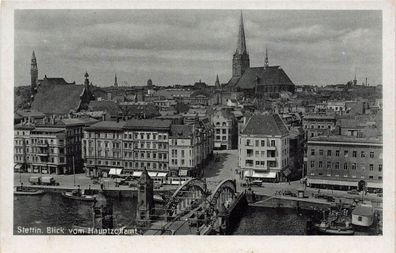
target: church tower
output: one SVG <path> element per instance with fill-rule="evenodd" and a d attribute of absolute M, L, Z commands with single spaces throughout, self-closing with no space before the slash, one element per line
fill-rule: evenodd
<path fill-rule="evenodd" d="M 114 87 L 118 87 L 117 77 L 115 73 L 114 83 Z"/>
<path fill-rule="evenodd" d="M 240 77 L 244 73 L 246 69 L 250 67 L 250 64 L 249 55 L 246 48 L 246 44 L 244 28 L 242 10 L 241 12 L 238 37 L 236 50 L 233 56 L 232 67 L 232 76 L 235 77 Z"/>
<path fill-rule="evenodd" d="M 221 85 L 220 84 L 218 74 L 216 77 L 215 86 L 216 89 L 222 88 L 220 87 Z"/>
<path fill-rule="evenodd" d="M 267 69 L 269 67 L 268 52 L 266 47 L 266 52 L 264 65 L 264 69 Z"/>
<path fill-rule="evenodd" d="M 35 53 L 33 50 L 31 61 L 31 71 L 30 69 L 31 75 L 31 95 L 33 96 L 35 95 L 37 91 L 38 79 L 38 71 L 37 62 L 35 54 Z"/>

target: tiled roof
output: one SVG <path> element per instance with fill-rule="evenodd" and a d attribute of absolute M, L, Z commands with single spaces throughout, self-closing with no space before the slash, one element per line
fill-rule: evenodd
<path fill-rule="evenodd" d="M 147 119 L 132 119 L 127 121 L 124 127 L 125 129 L 138 130 L 169 130 L 171 125 L 171 120 L 148 119 Z"/>
<path fill-rule="evenodd" d="M 270 135 L 274 136 L 278 135 L 282 136 L 290 134 L 289 133 L 289 131 L 284 123 L 278 114 L 261 114 L 257 115 L 257 114 L 251 117 L 248 121 L 245 128 L 243 129 L 242 134 L 266 135 Z"/>
<path fill-rule="evenodd" d="M 367 143 L 382 144 L 382 138 L 374 138 L 370 137 L 370 138 L 359 137 L 340 135 L 330 135 L 328 136 L 324 135 L 320 135 L 322 136 L 312 137 L 308 142 L 308 143 L 316 141 L 331 142 L 348 142 Z"/>
<path fill-rule="evenodd" d="M 57 84 L 45 85 L 41 84 L 39 88 L 37 93 L 34 98 L 31 108 L 38 111 L 42 112 L 46 114 L 67 114 L 71 111 L 77 111 L 79 108 L 81 100 L 80 97 L 83 93 L 84 89 L 84 85 L 62 84 Z"/>
<path fill-rule="evenodd" d="M 89 105 L 89 108 L 93 111 L 104 111 L 108 113 L 112 116 L 117 116 L 122 112 L 120 108 L 115 102 L 111 101 L 91 101 Z"/>
<path fill-rule="evenodd" d="M 121 131 L 125 125 L 127 123 L 124 121 L 117 122 L 115 121 L 101 121 L 97 123 L 92 125 L 91 126 L 86 128 L 86 130 L 104 130 L 117 131 Z"/>
<path fill-rule="evenodd" d="M 191 125 L 172 125 L 171 128 L 171 136 L 175 138 L 190 138 L 193 134 L 193 126 Z"/>
<path fill-rule="evenodd" d="M 294 85 L 290 79 L 284 71 L 278 66 L 270 66 L 265 69 L 262 67 L 258 67 L 250 68 L 246 69 L 242 76 L 236 81 L 235 78 L 230 78 L 229 85 L 244 89 L 251 89 L 255 88 L 257 82 L 258 86 L 267 85 Z"/>

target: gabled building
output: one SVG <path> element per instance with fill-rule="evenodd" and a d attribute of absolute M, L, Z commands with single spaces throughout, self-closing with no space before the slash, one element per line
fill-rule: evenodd
<path fill-rule="evenodd" d="M 237 134 L 237 123 L 234 115 L 227 110 L 222 109 L 220 110 L 216 110 L 211 117 L 211 121 L 213 125 L 214 129 L 214 149 L 231 149 L 236 148 L 238 132 Z"/>
<path fill-rule="evenodd" d="M 286 180 L 286 176 L 291 173 L 288 171 L 289 165 L 289 130 L 278 114 L 267 114 L 255 114 L 249 119 L 243 128 L 239 137 L 239 166 L 243 172 L 243 177 L 247 180 L 258 180 L 274 182 Z"/>

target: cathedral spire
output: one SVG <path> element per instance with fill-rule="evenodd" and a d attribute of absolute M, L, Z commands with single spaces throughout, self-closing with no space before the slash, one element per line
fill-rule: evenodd
<path fill-rule="evenodd" d="M 268 53 L 267 49 L 266 47 L 265 59 L 264 68 L 267 68 L 269 66 Z"/>
<path fill-rule="evenodd" d="M 243 17 L 242 10 L 241 11 L 240 18 L 239 31 L 238 36 L 237 53 L 241 54 L 246 53 L 247 53 L 246 45 L 245 34 L 243 21 Z"/>
<path fill-rule="evenodd" d="M 218 74 L 216 76 L 215 87 L 218 88 L 220 87 L 220 84 Z"/>

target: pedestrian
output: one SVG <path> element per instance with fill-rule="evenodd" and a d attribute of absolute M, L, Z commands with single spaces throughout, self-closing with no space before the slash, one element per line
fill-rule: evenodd
<path fill-rule="evenodd" d="M 100 184 L 101 190 L 104 190 L 104 185 L 102 181 Z"/>

